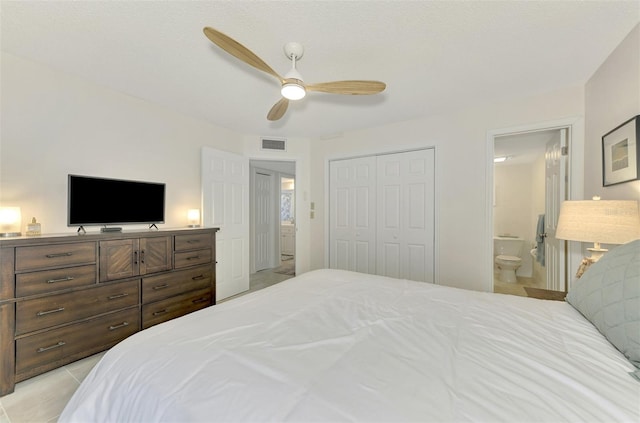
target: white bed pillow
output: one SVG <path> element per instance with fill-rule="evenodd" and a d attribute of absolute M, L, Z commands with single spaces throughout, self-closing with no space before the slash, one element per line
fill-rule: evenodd
<path fill-rule="evenodd" d="M 573 287 L 566 297 L 567 301 L 582 314 L 620 351 L 637 367 L 640 368 L 640 239 L 614 248 L 603 256 L 599 261 L 591 265 L 583 275 L 575 282 Z"/>

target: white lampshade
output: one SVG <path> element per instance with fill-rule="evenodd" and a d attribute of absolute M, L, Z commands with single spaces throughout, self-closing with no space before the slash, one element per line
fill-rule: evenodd
<path fill-rule="evenodd" d="M 305 97 L 306 93 L 305 88 L 301 85 L 295 82 L 288 82 L 282 85 L 281 92 L 282 96 L 290 100 L 299 100 Z"/>
<path fill-rule="evenodd" d="M 594 247 L 589 251 L 603 252 L 607 251 L 600 248 L 600 243 L 613 244 L 623 244 L 640 238 L 640 215 L 637 201 L 622 201 L 586 200 L 584 201 L 566 201 L 562 203 L 555 237 L 559 239 L 584 242 L 594 242 Z M 591 258 L 597 260 L 602 254 Z"/>
<path fill-rule="evenodd" d="M 21 212 L 20 207 L 0 207 L 0 237 L 8 237 L 21 236 Z"/>
<path fill-rule="evenodd" d="M 199 227 L 200 221 L 200 210 L 198 209 L 189 209 L 187 213 L 187 217 L 189 225 L 189 227 Z"/>

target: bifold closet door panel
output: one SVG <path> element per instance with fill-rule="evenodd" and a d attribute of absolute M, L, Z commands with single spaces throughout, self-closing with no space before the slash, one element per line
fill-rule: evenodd
<path fill-rule="evenodd" d="M 376 209 L 376 163 L 375 156 L 361 158 L 330 161 L 330 198 L 329 231 L 330 235 L 329 258 L 330 268 L 354 271 L 375 274 L 376 270 L 375 264 L 376 248 L 375 242 L 376 232 L 376 221 L 375 217 Z"/>
<path fill-rule="evenodd" d="M 433 148 L 406 152 L 331 161 L 330 166 L 329 267 L 428 282 L 434 282 L 434 175 L 435 157 Z"/>
<path fill-rule="evenodd" d="M 377 251 L 376 258 L 377 274 L 387 276 L 434 283 L 434 149 L 422 150 L 377 156 L 377 230 L 376 239 Z"/>

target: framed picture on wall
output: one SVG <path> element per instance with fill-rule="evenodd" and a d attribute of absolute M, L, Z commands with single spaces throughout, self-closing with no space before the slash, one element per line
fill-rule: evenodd
<path fill-rule="evenodd" d="M 606 134 L 602 138 L 603 176 L 603 186 L 607 186 L 640 179 L 640 150 L 638 147 L 638 134 L 640 134 L 640 114 L 628 120 Z"/>

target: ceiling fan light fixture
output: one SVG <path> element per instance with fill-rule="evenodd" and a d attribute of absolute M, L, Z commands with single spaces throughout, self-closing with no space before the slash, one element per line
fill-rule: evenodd
<path fill-rule="evenodd" d="M 281 93 L 283 97 L 289 100 L 299 100 L 305 97 L 306 93 L 306 90 L 303 85 L 298 82 L 294 80 L 292 81 L 288 81 L 283 84 L 281 89 Z"/>

